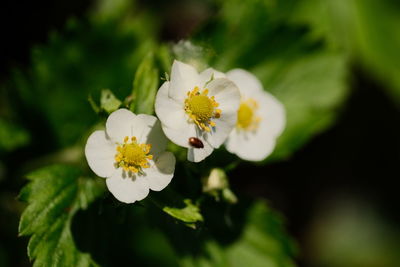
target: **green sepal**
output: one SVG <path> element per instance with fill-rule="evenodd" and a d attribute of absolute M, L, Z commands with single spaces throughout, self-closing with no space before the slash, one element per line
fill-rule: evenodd
<path fill-rule="evenodd" d="M 100 102 L 100 106 L 102 110 L 109 114 L 116 110 L 121 106 L 122 102 L 113 94 L 111 90 L 107 89 L 103 89 L 101 92 Z"/>

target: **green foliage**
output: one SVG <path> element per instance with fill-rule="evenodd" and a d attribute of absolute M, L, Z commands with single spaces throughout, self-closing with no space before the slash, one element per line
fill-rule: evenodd
<path fill-rule="evenodd" d="M 187 256 L 182 259 L 182 266 L 222 266 L 226 267 L 253 266 L 255 267 L 278 266 L 284 267 L 289 266 L 295 266 L 292 257 L 296 254 L 296 249 L 293 243 L 284 231 L 282 219 L 262 202 L 257 202 L 249 206 L 245 220 L 245 224 L 238 238 L 227 244 L 222 244 L 211 238 L 206 239 L 201 249 L 201 253 L 190 256 Z M 229 226 L 224 230 L 229 232 Z"/>
<path fill-rule="evenodd" d="M 161 72 L 160 70 L 161 77 L 164 71 L 164 75 L 170 73 L 173 60 L 170 50 L 168 45 L 164 44 L 162 44 L 158 46 L 156 54 L 156 58 L 158 61 L 160 66 Z M 167 77 L 162 77 L 162 79 L 169 80 L 165 78 Z"/>
<path fill-rule="evenodd" d="M 138 114 L 154 114 L 154 106 L 155 96 L 158 89 L 159 81 L 159 74 L 158 70 L 154 65 L 154 56 L 150 52 L 143 60 L 137 69 L 133 83 L 132 97 L 132 101 L 130 107 L 132 111 Z"/>
<path fill-rule="evenodd" d="M 201 215 L 199 207 L 196 205 L 194 205 L 190 199 L 186 199 L 183 201 L 185 206 L 181 208 L 166 206 L 163 207 L 162 210 L 171 216 L 185 223 L 189 226 L 195 228 L 195 224 L 203 221 L 203 216 Z"/>
<path fill-rule="evenodd" d="M 22 146 L 27 145 L 30 140 L 30 136 L 28 132 L 26 130 L 15 124 L 0 118 L 0 152 L 4 151 L 7 152 L 11 151 Z"/>
<path fill-rule="evenodd" d="M 28 246 L 28 254 L 30 259 L 34 260 L 34 266 L 94 266 L 95 264 L 89 254 L 80 252 L 75 246 L 70 227 L 73 216 L 79 210 L 86 209 L 90 203 L 103 193 L 104 189 L 103 183 L 99 180 L 93 180 L 89 178 L 80 176 L 80 171 L 73 167 L 62 165 L 56 165 L 40 169 L 28 175 L 30 183 L 23 188 L 20 195 L 21 199 L 28 202 L 28 206 L 22 214 L 19 229 L 20 235 L 27 236 L 31 236 Z"/>
<path fill-rule="evenodd" d="M 274 159 L 286 157 L 301 147 L 314 135 L 321 132 L 333 123 L 337 115 L 339 105 L 346 99 L 348 86 L 346 84 L 346 60 L 339 54 L 322 51 L 315 53 L 311 53 L 290 61 L 284 60 L 274 60 L 257 67 L 254 71 L 262 81 L 266 90 L 270 92 L 280 100 L 285 105 L 286 111 L 287 125 L 282 135 L 278 140 L 278 144 L 272 157 Z"/>
<path fill-rule="evenodd" d="M 400 7 L 399 3 L 387 1 L 369 1 L 366 3 L 363 1 L 357 0 L 357 18 L 356 25 L 360 25 L 357 31 L 358 35 L 356 51 L 360 51 L 361 61 L 366 65 L 369 70 L 387 86 L 388 91 L 396 102 L 399 108 L 400 106 L 400 56 L 398 52 L 400 45 L 400 34 L 398 30 L 400 27 L 400 16 L 399 18 Z"/>
<path fill-rule="evenodd" d="M 280 1 L 276 2 L 252 0 L 244 2 L 237 0 L 221 1 L 221 11 L 217 20 L 207 25 L 204 30 L 198 33 L 197 39 L 201 42 L 210 41 L 218 56 L 211 60 L 211 65 L 223 71 L 235 68 L 244 68 L 250 70 L 262 81 L 264 88 L 284 104 L 287 112 L 287 124 L 283 135 L 278 139 L 279 143 L 273 154 L 269 159 L 278 159 L 287 157 L 302 146 L 315 135 L 328 128 L 335 120 L 338 109 L 346 98 L 348 89 L 346 83 L 348 67 L 346 54 L 338 52 L 333 48 L 325 45 L 318 40 L 310 38 L 311 31 L 302 25 L 291 23 L 291 16 L 296 8 L 296 3 L 292 1 Z M 234 45 L 227 45 L 234 41 Z"/>
<path fill-rule="evenodd" d="M 156 44 L 157 16 L 149 17 L 147 13 L 131 12 L 137 9 L 133 2 L 104 0 L 99 3 L 97 9 L 85 24 L 70 20 L 63 35 L 53 34 L 47 45 L 35 49 L 32 58 L 32 68 L 29 73 L 15 73 L 15 84 L 24 108 L 35 110 L 48 125 L 60 147 L 74 144 L 97 118 L 85 101 L 88 95 L 101 101 L 97 106 L 91 97 L 89 101 L 95 111 L 109 113 L 122 106 L 127 106 L 136 113 L 153 114 L 155 96 L 160 84 L 160 75 L 169 72 L 174 57 L 202 69 L 209 65 L 223 72 L 237 67 L 248 69 L 262 81 L 264 88 L 282 102 L 286 108 L 287 124 L 273 155 L 269 159 L 278 160 L 289 156 L 316 135 L 332 125 L 348 93 L 347 80 L 349 69 L 349 59 L 358 58 L 393 88 L 400 88 L 400 81 L 398 77 L 400 59 L 395 54 L 400 43 L 398 34 L 389 35 L 390 42 L 383 42 L 386 26 L 400 23 L 386 3 L 363 3 L 359 0 L 337 2 L 316 0 L 292 1 L 229 0 L 217 2 L 219 14 L 198 32 L 193 42 L 180 42 L 170 48 L 164 44 Z M 143 255 L 163 255 L 174 261 L 177 257 L 170 252 L 151 252 L 158 241 L 166 248 L 174 246 L 182 266 L 294 266 L 295 246 L 284 230 L 282 219 L 262 202 L 256 202 L 242 210 L 241 216 L 231 221 L 227 210 L 238 210 L 242 200 L 237 198 L 229 188 L 229 182 L 224 170 L 218 168 L 219 187 L 203 187 L 203 192 L 211 194 L 215 211 L 202 202 L 210 197 L 200 193 L 200 178 L 212 168 L 224 166 L 209 160 L 198 168 L 181 164 L 185 170 L 176 170 L 176 176 L 188 178 L 183 183 L 190 184 L 190 192 L 182 190 L 181 185 L 171 185 L 177 192 L 161 200 L 155 198 L 165 193 L 150 193 L 158 209 L 155 218 L 165 217 L 175 225 L 158 232 L 148 228 L 147 221 L 136 218 L 151 212 L 133 210 L 127 205 L 117 207 L 108 205 L 110 209 L 121 209 L 129 219 L 121 225 L 134 228 L 128 238 L 139 237 L 146 240 L 135 245 Z M 71 231 L 72 220 L 78 211 L 83 218 L 87 208 L 104 190 L 102 181 L 81 177 L 79 171 L 72 167 L 58 165 L 41 169 L 29 175 L 30 183 L 21 191 L 21 198 L 29 203 L 21 218 L 19 234 L 30 237 L 28 253 L 35 266 L 87 266 L 95 264 L 92 256 L 79 250 Z M 26 144 L 30 137 L 25 131 L 0 119 L 0 149 L 10 150 Z M 186 151 L 171 145 L 179 161 L 186 161 Z M 164 236 L 178 236 L 184 241 L 180 247 L 172 241 L 168 243 Z M 375 9 L 382 14 L 372 20 Z M 139 202 L 133 208 L 142 209 Z M 229 158 L 220 159 L 224 165 Z M 130 245 L 132 240 L 120 241 Z M 348 30 L 343 25 L 352 25 Z"/>
<path fill-rule="evenodd" d="M 400 17 L 398 16 L 400 9 L 398 2 L 389 0 L 383 1 L 368 1 L 358 0 L 340 1 L 330 0 L 326 1 L 314 0 L 305 0 L 300 2 L 298 7 L 292 18 L 293 21 L 311 24 L 312 38 L 317 39 L 323 39 L 329 45 L 348 54 L 359 62 L 373 75 L 386 85 L 388 90 L 397 104 L 400 105 L 400 57 L 398 51 L 400 44 L 400 32 L 397 30 L 400 26 Z"/>
<path fill-rule="evenodd" d="M 204 221 L 203 215 L 201 214 L 200 207 L 200 202 L 193 203 L 192 199 L 185 198 L 177 191 L 169 187 L 165 189 L 161 192 L 154 193 L 148 198 L 151 200 L 152 204 L 147 207 L 156 207 L 159 213 L 161 210 L 163 214 L 167 214 L 172 217 L 176 221 L 181 223 L 184 225 L 194 229 L 200 224 Z M 179 176 L 176 173 L 175 176 Z"/>
<path fill-rule="evenodd" d="M 25 108 L 30 110 L 35 116 L 35 121 L 38 116 L 48 123 L 50 132 L 54 134 L 54 138 L 61 147 L 75 144 L 85 130 L 98 118 L 87 103 L 87 95 L 92 95 L 94 99 L 98 99 L 102 88 L 111 88 L 114 94 L 121 99 L 129 94 L 131 87 L 132 75 L 152 44 L 154 34 L 146 17 L 127 18 L 120 14 L 121 17 L 115 18 L 94 16 L 86 23 L 70 19 L 63 34 L 52 33 L 47 44 L 34 49 L 32 55 L 32 66 L 29 72 L 24 73 L 16 71 L 14 77 L 14 85 Z M 150 27 L 145 29 L 141 26 L 143 23 Z"/>

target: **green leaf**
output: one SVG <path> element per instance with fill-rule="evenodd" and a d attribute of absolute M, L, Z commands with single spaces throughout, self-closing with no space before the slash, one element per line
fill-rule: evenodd
<path fill-rule="evenodd" d="M 286 127 L 281 137 L 278 138 L 278 144 L 272 157 L 274 159 L 286 157 L 306 143 L 313 136 L 321 132 L 333 123 L 337 115 L 337 110 L 346 98 L 348 90 L 346 82 L 347 68 L 347 63 L 345 58 L 339 54 L 322 51 L 316 53 L 312 53 L 293 60 L 276 60 L 257 66 L 253 71 L 262 81 L 266 90 L 270 92 L 282 102 L 286 109 Z"/>
<path fill-rule="evenodd" d="M 237 0 L 228 0 L 221 3 L 222 9 L 217 20 L 206 28 L 206 31 L 199 34 L 200 38 L 210 40 L 218 56 L 211 64 L 221 71 L 226 71 L 236 68 L 244 68 L 255 74 L 261 81 L 265 90 L 272 93 L 285 106 L 287 114 L 287 123 L 284 133 L 278 140 L 278 145 L 273 155 L 268 158 L 281 159 L 287 157 L 302 146 L 314 136 L 326 129 L 335 122 L 337 111 L 346 99 L 348 88 L 346 84 L 348 70 L 347 55 L 310 37 L 310 30 L 299 24 L 289 23 L 295 6 L 295 1 L 280 1 L 276 2 L 252 0 L 245 2 Z M 236 45 L 225 46 L 232 43 Z"/>
<path fill-rule="evenodd" d="M 159 74 L 158 70 L 154 65 L 154 57 L 152 53 L 149 53 L 143 60 L 139 66 L 136 72 L 133 84 L 132 96 L 133 100 L 131 104 L 130 109 L 134 112 L 138 114 L 153 114 L 154 110 L 154 106 L 155 96 L 158 88 L 159 80 Z"/>
<path fill-rule="evenodd" d="M 99 196 L 103 193 L 104 187 L 100 180 L 95 180 L 80 176 L 80 171 L 74 167 L 62 165 L 55 165 L 40 169 L 28 175 L 29 184 L 24 187 L 19 195 L 21 199 L 28 202 L 28 206 L 24 211 L 21 217 L 19 228 L 20 235 L 25 236 L 31 236 L 28 246 L 28 255 L 31 260 L 35 260 L 33 266 L 92 266 L 96 265 L 89 254 L 80 252 L 74 242 L 70 227 L 73 216 L 79 210 L 84 209 Z"/>
<path fill-rule="evenodd" d="M 261 202 L 256 202 L 251 208 L 248 215 L 248 223 L 245 227 L 240 240 L 231 246 L 227 251 L 228 256 L 233 264 L 233 266 L 243 266 L 247 263 L 251 262 L 250 266 L 294 266 L 293 257 L 295 255 L 296 251 L 295 245 L 287 235 L 283 227 L 283 221 L 281 217 Z"/>
<path fill-rule="evenodd" d="M 96 17 L 87 19 L 82 22 L 71 19 L 61 33 L 52 33 L 45 45 L 33 47 L 31 59 L 32 65 L 27 72 L 16 71 L 11 86 L 16 88 L 23 109 L 33 111 L 24 115 L 33 120 L 41 119 L 48 128 L 46 134 L 54 134 L 51 138 L 59 147 L 65 147 L 76 143 L 90 124 L 94 123 L 98 117 L 91 109 L 87 102 L 87 96 L 92 95 L 94 99 L 99 99 L 101 88 L 111 88 L 114 94 L 121 99 L 131 92 L 132 74 L 136 70 L 142 59 L 148 53 L 148 49 L 153 43 L 153 38 L 156 28 L 154 20 L 149 26 L 147 18 L 140 16 L 131 16 L 133 7 L 124 10 L 124 16 L 102 19 Z"/>
<path fill-rule="evenodd" d="M 121 106 L 122 102 L 117 98 L 115 96 L 110 89 L 103 89 L 101 92 L 100 104 L 101 108 L 107 112 L 107 113 L 111 113 L 116 110 Z"/>
<path fill-rule="evenodd" d="M 315 0 L 306 0 L 300 2 L 296 12 L 293 16 L 293 20 L 297 22 L 307 23 L 312 26 L 312 37 L 323 39 L 330 45 L 342 50 L 363 65 L 374 76 L 388 86 L 386 88 L 400 107 L 400 56 L 398 52 L 400 45 L 400 34 L 398 29 L 400 28 L 400 5 L 395 1 L 369 1 L 357 0 L 341 1 L 329 0 L 325 1 Z"/>
<path fill-rule="evenodd" d="M 249 266 L 255 267 L 280 266 L 284 267 L 295 266 L 293 259 L 296 253 L 296 247 L 293 242 L 284 230 L 282 218 L 268 207 L 262 202 L 257 202 L 250 207 L 247 214 L 246 223 L 239 237 L 231 243 L 222 245 L 215 240 L 210 238 L 203 244 L 201 254 L 199 250 L 196 256 L 187 256 L 182 259 L 182 266 L 228 266 L 232 267 Z"/>
<path fill-rule="evenodd" d="M 294 47 L 301 43 L 298 38 L 294 38 L 288 42 L 284 42 L 288 38 L 292 39 L 292 35 L 297 33 L 291 28 L 289 32 L 285 27 L 286 17 L 292 7 L 293 0 L 279 1 L 268 1 L 250 0 L 246 1 L 238 0 L 219 0 L 220 8 L 217 17 L 204 27 L 204 29 L 197 34 L 196 39 L 200 42 L 205 42 L 204 47 L 215 49 L 214 55 L 216 55 L 210 65 L 221 70 L 228 70 L 234 68 L 243 67 L 247 68 L 264 60 L 269 55 L 274 56 L 276 51 L 279 52 L 283 50 L 289 45 Z"/>
<path fill-rule="evenodd" d="M 183 200 L 185 206 L 181 208 L 169 206 L 165 206 L 162 210 L 171 216 L 181 221 L 182 221 L 191 227 L 195 227 L 195 223 L 201 222 L 203 221 L 203 217 L 200 212 L 200 210 L 198 206 L 193 204 L 190 199 L 184 199 L 184 202 Z"/>
<path fill-rule="evenodd" d="M 398 52 L 400 45 L 400 35 L 399 31 L 400 25 L 400 19 L 399 15 L 400 9 L 400 5 L 386 1 L 363 1 L 357 0 L 357 18 L 356 25 L 359 25 L 357 31 L 357 44 L 355 51 L 359 51 L 362 63 L 383 83 L 387 86 L 385 88 L 392 97 L 399 108 L 400 106 L 400 56 Z"/>
<path fill-rule="evenodd" d="M 30 137 L 27 131 L 19 126 L 0 118 L 0 151 L 4 151 L 8 152 L 25 145 L 29 142 L 30 138 Z"/>

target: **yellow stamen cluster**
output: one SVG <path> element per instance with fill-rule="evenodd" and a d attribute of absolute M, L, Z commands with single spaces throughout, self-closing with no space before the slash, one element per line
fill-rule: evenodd
<path fill-rule="evenodd" d="M 220 118 L 222 110 L 216 108 L 220 105 L 215 101 L 214 96 L 208 97 L 208 89 L 204 89 L 201 93 L 197 85 L 193 90 L 188 92 L 185 101 L 185 112 L 189 115 L 190 119 L 196 123 L 200 129 L 205 131 L 210 132 L 212 127 L 216 126 L 215 122 L 211 121 L 212 118 Z"/>
<path fill-rule="evenodd" d="M 115 157 L 116 163 L 119 167 L 122 167 L 125 171 L 129 171 L 134 173 L 138 173 L 143 168 L 149 168 L 148 160 L 150 160 L 154 157 L 149 153 L 152 145 L 148 144 L 138 144 L 136 137 L 131 137 L 131 141 L 129 144 L 129 137 L 124 137 L 124 143 L 116 147 L 117 153 Z"/>
<path fill-rule="evenodd" d="M 237 127 L 240 129 L 249 131 L 257 129 L 261 118 L 255 115 L 258 108 L 258 104 L 257 101 L 251 98 L 249 98 L 245 100 L 242 100 L 239 108 L 238 113 Z"/>

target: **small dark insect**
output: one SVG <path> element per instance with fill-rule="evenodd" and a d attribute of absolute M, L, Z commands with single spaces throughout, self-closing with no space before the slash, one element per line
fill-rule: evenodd
<path fill-rule="evenodd" d="M 192 147 L 199 148 L 204 148 L 203 142 L 199 139 L 195 137 L 190 137 L 189 139 L 189 143 Z"/>

